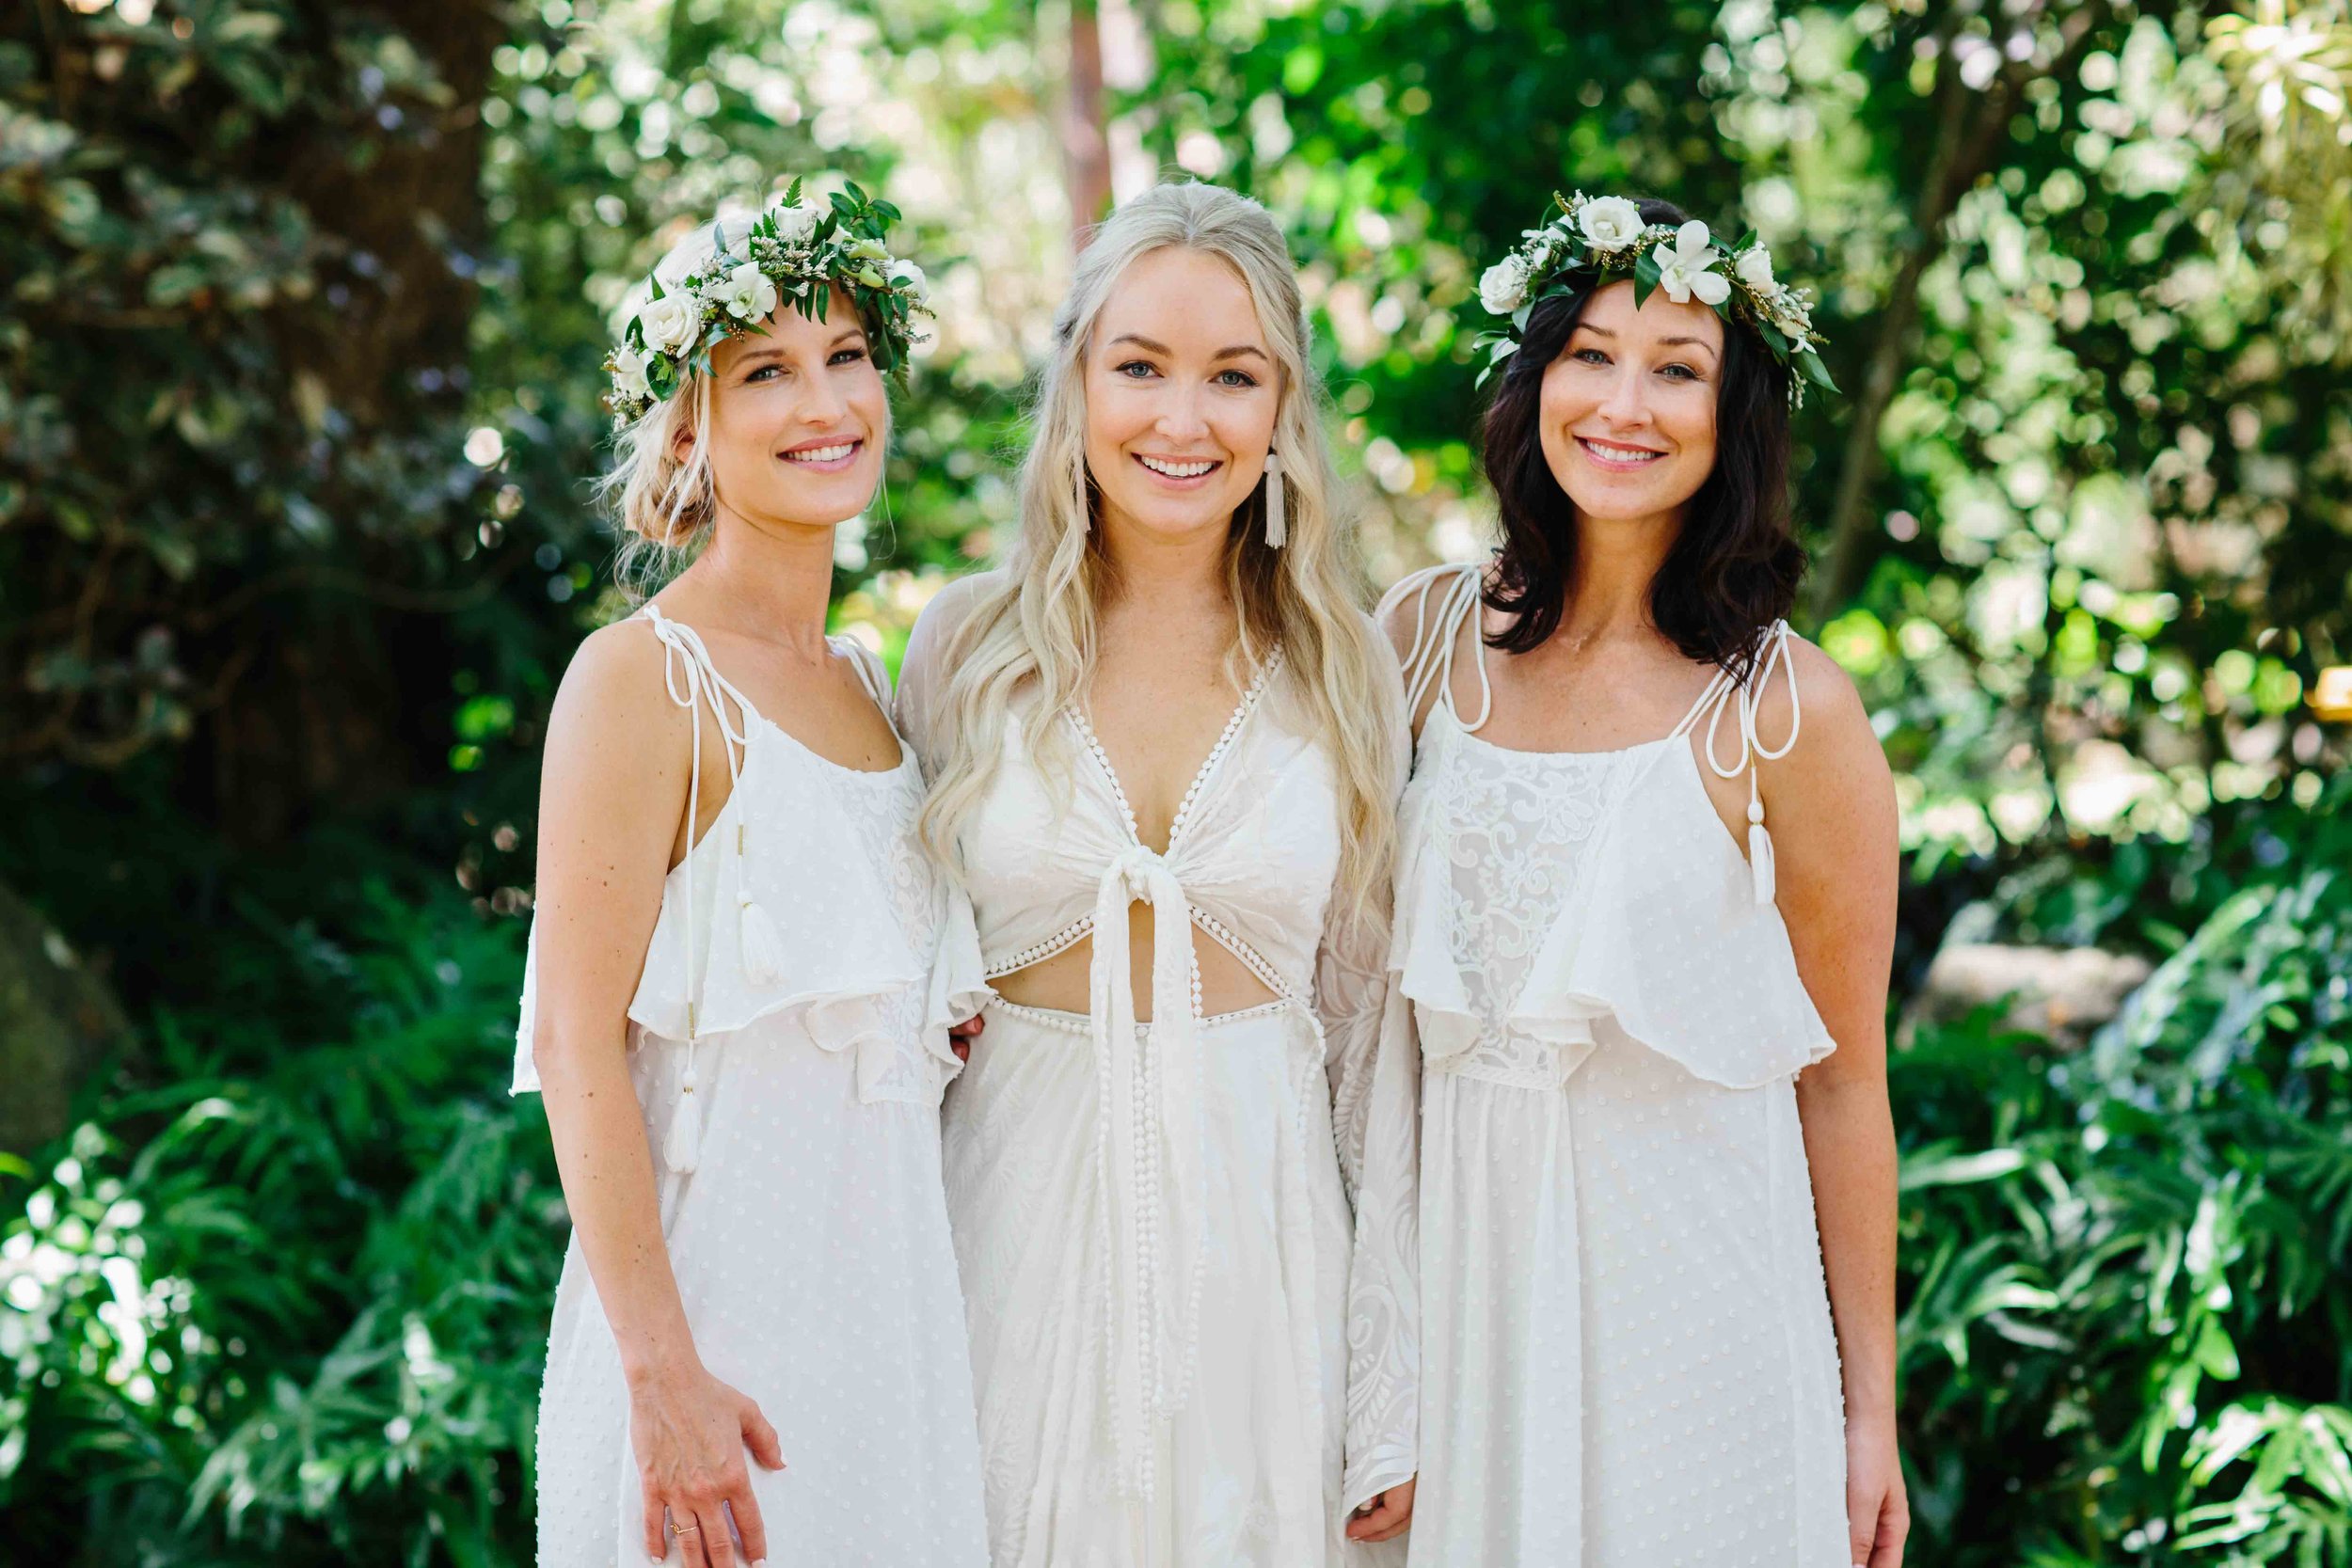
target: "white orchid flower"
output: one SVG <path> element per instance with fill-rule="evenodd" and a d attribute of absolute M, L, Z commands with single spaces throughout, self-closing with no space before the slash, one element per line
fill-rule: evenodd
<path fill-rule="evenodd" d="M 1759 244 L 1743 252 L 1734 260 L 1734 268 L 1738 277 L 1760 297 L 1769 297 L 1775 289 L 1772 257 L 1767 247 Z"/>
<path fill-rule="evenodd" d="M 1710 270 L 1716 259 L 1707 224 L 1695 218 L 1683 224 L 1674 237 L 1671 249 L 1662 245 L 1653 253 L 1660 268 L 1660 284 L 1676 304 L 1688 304 L 1693 295 L 1708 307 L 1719 305 L 1728 297 L 1730 280 Z"/>
<path fill-rule="evenodd" d="M 779 298 L 777 287 L 755 262 L 745 261 L 731 269 L 714 295 L 728 314 L 744 321 L 763 320 L 775 310 Z"/>
<path fill-rule="evenodd" d="M 928 281 L 923 270 L 911 261 L 899 260 L 892 262 L 887 275 L 888 280 L 893 286 L 909 293 L 914 303 L 920 306 L 928 302 Z"/>

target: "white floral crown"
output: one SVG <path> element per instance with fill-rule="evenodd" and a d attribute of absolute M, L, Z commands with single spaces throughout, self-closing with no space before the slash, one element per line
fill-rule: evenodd
<path fill-rule="evenodd" d="M 1751 236 L 1727 248 L 1713 240 L 1706 224 L 1693 219 L 1677 227 L 1644 224 L 1636 202 L 1622 197 L 1587 198 L 1581 193 L 1552 198 L 1560 215 L 1523 234 L 1522 244 L 1481 276 L 1480 299 L 1487 312 L 1509 319 L 1506 329 L 1482 335 L 1478 342 L 1488 354 L 1478 379 L 1481 384 L 1520 347 L 1532 310 L 1542 300 L 1594 286 L 1593 277 L 1613 272 L 1630 272 L 1639 307 L 1659 287 L 1678 304 L 1696 298 L 1729 322 L 1743 321 L 1754 328 L 1780 362 L 1790 368 L 1790 406 L 1801 405 L 1804 382 L 1837 390 L 1816 350 L 1826 341 L 1812 326 L 1810 295 L 1775 280 L 1769 250 Z"/>
<path fill-rule="evenodd" d="M 882 241 L 899 211 L 850 183 L 822 209 L 802 202 L 802 182 L 795 181 L 780 204 L 765 213 L 728 245 L 723 225 L 713 228 L 714 254 L 667 287 L 658 274 L 649 278 L 649 297 L 606 361 L 616 429 L 627 426 L 669 398 L 685 383 L 690 370 L 709 372 L 709 351 L 727 338 L 759 332 L 781 302 L 788 302 L 811 320 L 825 321 L 834 285 L 846 292 L 868 333 L 870 351 L 879 369 L 902 369 L 910 345 L 924 337 L 914 329 L 914 313 L 929 314 L 927 278 L 915 263 L 893 258 Z"/>

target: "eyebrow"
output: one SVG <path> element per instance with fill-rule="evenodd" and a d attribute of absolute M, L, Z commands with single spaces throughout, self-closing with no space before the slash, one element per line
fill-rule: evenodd
<path fill-rule="evenodd" d="M 788 356 L 788 351 L 771 343 L 745 349 L 736 361 L 739 365 L 746 362 L 782 358 Z M 837 334 L 827 346 L 829 352 L 849 341 L 864 341 L 866 335 L 861 327 L 850 327 Z"/>
<path fill-rule="evenodd" d="M 1111 344 L 1133 343 L 1149 352 L 1171 357 L 1173 351 L 1159 342 L 1137 334 L 1128 333 L 1120 335 L 1111 341 Z M 1268 356 L 1255 345 L 1243 344 L 1222 348 L 1211 356 L 1212 362 L 1228 358 L 1248 356 L 1270 361 Z"/>
<path fill-rule="evenodd" d="M 1707 349 L 1711 353 L 1716 352 L 1714 346 L 1704 340 L 1687 336 L 1677 336 L 1657 340 L 1661 346 L 1695 346 Z M 1610 329 L 1581 322 L 1577 324 L 1577 329 L 1613 340 L 1618 336 Z"/>

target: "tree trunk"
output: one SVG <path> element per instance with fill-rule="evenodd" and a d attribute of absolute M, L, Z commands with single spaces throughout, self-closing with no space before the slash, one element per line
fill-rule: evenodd
<path fill-rule="evenodd" d="M 1093 227 L 1106 214 L 1112 198 L 1104 98 L 1104 84 L 1097 0 L 1070 0 L 1069 86 L 1062 135 L 1074 250 L 1082 250 L 1090 238 Z"/>
<path fill-rule="evenodd" d="M 107 987 L 84 965 L 45 917 L 0 884 L 0 1151 L 25 1152 L 46 1143 L 67 1130 L 72 1095 L 81 1083 L 111 1053 L 127 1048 L 132 1037 L 122 1012 Z"/>
<path fill-rule="evenodd" d="M 1951 47 L 1959 13 L 1938 37 L 1937 134 L 1915 201 L 1902 261 L 1883 309 L 1856 393 L 1831 516 L 1825 563 L 1812 580 L 1811 611 L 1817 624 L 1831 617 L 1862 587 L 1880 547 L 1870 498 L 1884 460 L 1879 436 L 1884 416 L 1913 359 L 1924 275 L 1947 247 L 1946 226 L 1962 197 L 1994 167 L 2011 119 L 2025 102 L 2025 86 L 2036 76 L 2070 73 L 2112 12 L 2104 0 L 2073 12 L 2060 27 L 2058 47 L 2048 61 L 2010 62 L 1980 94 L 1963 82 Z"/>
<path fill-rule="evenodd" d="M 465 409 L 469 327 L 478 293 L 468 261 L 481 254 L 486 228 L 480 189 L 484 136 L 479 114 L 505 24 L 493 0 L 380 0 L 375 8 L 424 55 L 450 96 L 435 105 L 407 103 L 397 129 L 370 142 L 374 157 L 358 167 L 333 137 L 285 150 L 284 185 L 321 230 L 337 236 L 354 261 L 349 309 L 287 314 L 277 335 L 291 386 L 305 388 L 350 421 L 354 441 L 382 446 L 392 472 L 435 457 L 402 449 L 446 432 L 448 465 L 459 464 L 456 422 Z M 391 798 L 437 772 L 450 740 L 442 726 L 453 671 L 435 620 L 411 604 L 420 549 L 413 537 L 353 537 L 342 557 L 354 569 L 290 572 L 287 591 L 262 594 L 208 631 L 225 662 L 240 672 L 201 738 L 213 816 L 231 839 L 264 843 L 293 830 L 318 805 Z M 399 506 L 401 498 L 327 491 L 308 498 L 331 517 Z M 454 499 L 423 526 L 472 528 L 471 508 Z"/>

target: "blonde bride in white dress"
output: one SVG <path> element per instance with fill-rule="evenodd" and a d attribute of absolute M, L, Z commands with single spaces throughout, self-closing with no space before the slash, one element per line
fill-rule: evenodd
<path fill-rule="evenodd" d="M 880 238 L 889 214 L 784 207 L 749 232 L 740 221 L 706 227 L 659 268 L 664 299 L 647 305 L 614 355 L 622 521 L 645 546 L 691 563 L 637 613 L 589 637 L 566 673 L 549 726 L 542 797 L 538 891 L 514 1085 L 543 1092 L 574 1232 L 555 1303 L 537 1433 L 538 1560 L 546 1568 L 600 1568 L 647 1560 L 709 1568 L 761 1561 L 908 1568 L 981 1568 L 986 1552 L 971 1385 L 939 1160 L 939 1092 L 956 1068 L 946 1027 L 977 1005 L 931 986 L 947 895 L 916 838 L 920 771 L 889 723 L 887 677 L 869 652 L 824 633 L 836 528 L 875 494 L 890 423 L 881 368 L 902 356 L 919 285 L 896 271 L 879 290 L 857 245 Z"/>
<path fill-rule="evenodd" d="M 923 614 L 903 668 L 900 712 L 933 780 L 926 829 L 961 872 L 977 919 L 958 974 L 998 993 L 946 1111 L 949 1201 L 969 1309 L 995 1568 L 1317 1568 L 1395 1549 L 1411 1507 L 1416 1397 L 1412 1285 L 1414 1051 L 1405 1013 L 1385 984 L 1388 845 L 1405 756 L 1396 668 L 1349 591 L 1295 273 L 1278 230 L 1257 204 L 1209 185 L 1156 189 L 1115 213 L 1082 255 L 1043 381 L 1017 541 L 1003 569 L 950 587 Z"/>

